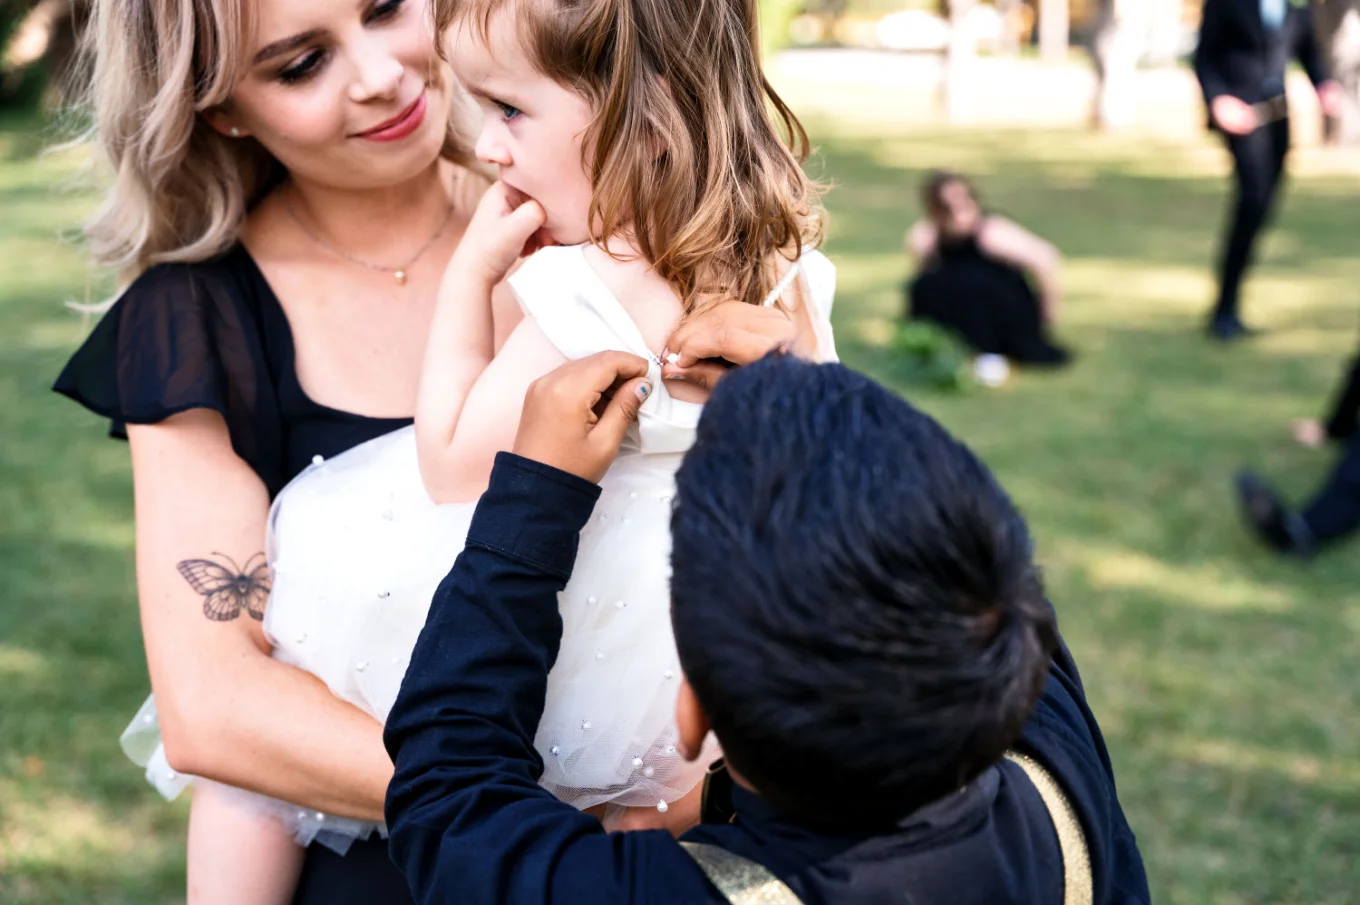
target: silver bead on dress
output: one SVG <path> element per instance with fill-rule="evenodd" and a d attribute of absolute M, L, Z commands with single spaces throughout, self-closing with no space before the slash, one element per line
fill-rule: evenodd
<path fill-rule="evenodd" d="M 664 813 L 668 811 L 669 807 L 667 802 L 663 800 L 660 800 L 656 807 L 659 812 Z"/>
<path fill-rule="evenodd" d="M 650 778 L 654 776 L 655 772 L 653 767 L 647 766 L 643 771 L 644 777 Z"/>
<path fill-rule="evenodd" d="M 324 461 L 324 456 L 317 454 L 313 456 L 311 461 L 314 466 L 318 466 L 322 465 Z"/>
<path fill-rule="evenodd" d="M 367 665 L 367 661 L 358 661 L 355 665 L 356 671 L 362 672 L 366 670 Z"/>
<path fill-rule="evenodd" d="M 557 757 L 560 753 L 560 746 L 552 746 L 550 749 L 550 754 Z"/>
<path fill-rule="evenodd" d="M 635 767 L 641 767 L 643 764 L 643 760 L 639 757 L 635 757 L 632 761 L 632 765 Z"/>
<path fill-rule="evenodd" d="M 586 731 L 591 730 L 592 726 L 591 722 L 588 720 L 583 720 L 582 725 L 582 729 Z"/>

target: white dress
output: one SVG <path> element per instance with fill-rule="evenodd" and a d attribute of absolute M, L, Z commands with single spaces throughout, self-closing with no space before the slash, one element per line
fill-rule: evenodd
<path fill-rule="evenodd" d="M 541 249 L 509 279 L 522 306 L 566 359 L 578 359 L 603 350 L 621 350 L 649 358 L 653 388 L 615 463 L 601 482 L 602 495 L 583 533 L 574 572 L 559 599 L 564 628 L 560 652 L 549 678 L 544 712 L 535 742 L 545 766 L 541 782 L 551 793 L 581 809 L 601 804 L 663 808 L 698 785 L 717 750 L 711 737 L 704 757 L 688 763 L 676 753 L 673 717 L 680 672 L 669 620 L 669 523 L 675 473 L 694 436 L 702 406 L 672 398 L 660 378 L 660 362 L 649 350 L 634 324 L 576 246 Z M 475 504 L 435 506 L 425 494 L 417 465 L 414 428 L 405 428 L 355 447 L 328 461 L 317 460 L 278 494 L 270 514 L 268 548 L 273 584 L 263 627 L 278 659 L 319 676 L 337 696 L 386 721 L 435 590 L 462 547 Z M 772 295 L 771 302 L 801 273 L 822 360 L 836 356 L 827 318 L 834 293 L 835 269 L 823 255 L 811 250 Z M 242 792 L 284 819 L 304 844 L 317 839 L 337 849 L 382 827 L 312 812 Z M 154 702 L 149 700 L 124 737 L 124 749 L 147 768 L 148 779 L 170 798 L 187 780 L 169 773 L 155 736 Z"/>

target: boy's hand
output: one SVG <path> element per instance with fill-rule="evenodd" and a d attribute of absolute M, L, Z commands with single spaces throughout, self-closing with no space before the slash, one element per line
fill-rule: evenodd
<path fill-rule="evenodd" d="M 531 254 L 550 242 L 543 228 L 547 216 L 538 203 L 499 181 L 490 187 L 483 196 L 449 265 L 451 271 L 456 268 L 490 286 L 501 282 L 519 258 Z"/>
<path fill-rule="evenodd" d="M 533 383 L 527 392 L 513 452 L 592 482 L 599 482 L 615 458 L 625 433 L 652 389 L 646 380 L 647 360 L 624 352 L 607 351 L 565 364 Z"/>

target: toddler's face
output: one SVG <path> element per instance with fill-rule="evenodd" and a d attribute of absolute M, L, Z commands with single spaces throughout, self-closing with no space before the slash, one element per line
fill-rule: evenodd
<path fill-rule="evenodd" d="M 474 150 L 481 161 L 498 166 L 501 180 L 541 204 L 547 215 L 545 229 L 556 244 L 573 245 L 591 240 L 588 218 L 592 187 L 582 162 L 582 137 L 595 113 L 584 98 L 534 69 L 513 32 L 513 16 L 502 13 L 492 21 L 489 46 L 467 27 L 455 28 L 449 54 L 456 74 L 481 109 L 484 121 Z"/>

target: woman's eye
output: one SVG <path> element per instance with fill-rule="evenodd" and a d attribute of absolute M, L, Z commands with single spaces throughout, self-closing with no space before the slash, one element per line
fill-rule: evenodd
<path fill-rule="evenodd" d="M 496 101 L 495 104 L 500 111 L 505 120 L 509 121 L 514 119 L 520 115 L 522 111 L 511 105 Z"/>
<path fill-rule="evenodd" d="M 370 14 L 369 21 L 381 21 L 393 17 L 400 9 L 404 4 L 406 0 L 386 0 L 388 1 L 376 5 Z"/>
<path fill-rule="evenodd" d="M 285 84 L 295 84 L 304 80 L 314 73 L 324 57 L 324 52 L 315 48 L 293 64 L 280 71 L 278 78 Z"/>

